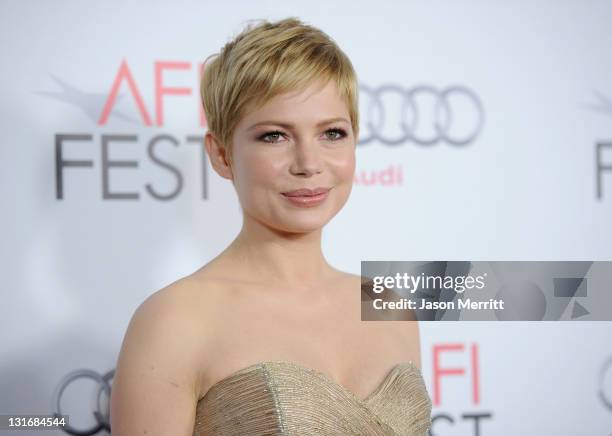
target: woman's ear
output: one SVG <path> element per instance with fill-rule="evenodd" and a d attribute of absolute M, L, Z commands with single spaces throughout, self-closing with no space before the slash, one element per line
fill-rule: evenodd
<path fill-rule="evenodd" d="M 205 145 L 211 164 L 214 169 L 221 177 L 232 180 L 233 176 L 230 165 L 228 162 L 226 150 L 222 147 L 214 136 L 208 131 L 205 136 Z"/>

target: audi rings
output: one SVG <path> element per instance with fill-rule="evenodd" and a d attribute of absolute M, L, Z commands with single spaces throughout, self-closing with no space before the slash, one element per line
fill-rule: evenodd
<path fill-rule="evenodd" d="M 607 359 L 607 360 L 601 368 L 599 376 L 599 390 L 598 394 L 601 401 L 612 413 L 612 393 L 609 388 L 611 387 L 609 383 L 606 384 L 606 380 L 610 380 L 612 377 L 612 357 Z M 606 390 L 606 385 L 607 387 L 607 393 Z"/>
<path fill-rule="evenodd" d="M 364 85 L 359 85 L 360 95 L 360 100 L 367 96 L 367 108 L 364 113 L 366 119 L 364 123 L 367 137 L 360 135 L 359 145 L 364 145 L 374 141 L 393 146 L 412 141 L 420 145 L 432 145 L 438 142 L 443 141 L 456 146 L 462 146 L 474 141 L 481 131 L 484 123 L 484 111 L 481 101 L 475 93 L 466 87 L 460 86 L 451 86 L 441 91 L 429 85 L 419 85 L 407 90 L 397 85 L 389 84 L 374 89 Z M 457 115 L 448 100 L 452 93 L 466 97 L 476 115 L 475 120 L 469 128 L 468 133 L 462 137 L 455 137 L 450 132 Z M 383 132 L 387 117 L 387 112 L 383 103 L 383 94 L 393 93 L 399 95 L 402 100 L 400 111 L 400 120 L 399 125 L 402 133 L 394 137 L 386 136 Z M 428 94 L 434 96 L 435 102 L 432 114 L 426 117 L 424 111 L 417 103 L 417 94 Z M 424 123 L 426 118 L 431 120 L 434 133 L 429 136 L 418 136 L 419 123 Z M 408 112 L 412 113 L 412 120 L 408 121 Z"/>
<path fill-rule="evenodd" d="M 73 382 L 81 378 L 94 380 L 97 384 L 97 390 L 94 397 L 95 410 L 92 412 L 97 424 L 90 428 L 82 430 L 76 429 L 69 424 L 62 429 L 67 433 L 73 435 L 85 436 L 94 435 L 103 430 L 105 430 L 110 433 L 110 403 L 104 412 L 100 403 L 100 397 L 103 392 L 107 397 L 110 402 L 111 386 L 109 382 L 113 377 L 115 373 L 114 369 L 101 376 L 95 371 L 84 369 L 71 372 L 61 380 L 56 389 L 52 398 L 52 409 L 55 416 L 63 415 L 61 408 L 61 402 L 65 389 Z"/>

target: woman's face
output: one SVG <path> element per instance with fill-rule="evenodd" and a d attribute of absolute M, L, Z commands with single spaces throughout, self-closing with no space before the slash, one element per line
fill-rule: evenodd
<path fill-rule="evenodd" d="M 347 107 L 340 97 L 334 80 L 324 85 L 320 82 L 315 83 L 302 92 L 294 92 L 277 96 L 260 108 L 247 113 L 236 127 L 233 138 L 231 175 L 244 213 L 266 225 L 282 231 L 302 233 L 319 229 L 336 215 L 346 202 L 352 188 L 355 165 L 355 140 Z M 302 193 L 294 191 L 306 189 Z"/>

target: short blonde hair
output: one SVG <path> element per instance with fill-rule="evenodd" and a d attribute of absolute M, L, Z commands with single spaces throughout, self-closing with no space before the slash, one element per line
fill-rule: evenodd
<path fill-rule="evenodd" d="M 262 20 L 256 25 L 250 24 L 239 34 L 222 48 L 221 52 L 214 54 L 205 59 L 200 91 L 209 130 L 225 150 L 230 162 L 232 137 L 236 126 L 249 106 L 260 107 L 277 95 L 288 92 L 301 90 L 320 78 L 326 83 L 331 79 L 335 80 L 341 97 L 347 106 L 356 142 L 359 131 L 358 95 L 358 83 L 355 71 L 349 59 L 333 40 L 322 31 L 301 21 L 294 16 L 274 22 Z M 207 64 L 211 57 L 215 58 Z"/>

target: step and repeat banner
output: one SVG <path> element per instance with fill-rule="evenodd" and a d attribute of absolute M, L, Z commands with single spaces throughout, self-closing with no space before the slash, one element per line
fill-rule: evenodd
<path fill-rule="evenodd" d="M 108 399 L 119 349 L 132 313 L 146 297 L 211 260 L 236 236 L 241 224 L 240 209 L 232 185 L 212 171 L 202 144 L 207 125 L 198 96 L 202 62 L 253 19 L 277 20 L 293 15 L 331 35 L 350 58 L 359 76 L 361 121 L 354 188 L 347 205 L 324 230 L 324 251 L 331 265 L 359 275 L 363 261 L 407 262 L 458 261 L 611 261 L 612 257 L 612 5 L 611 1 L 501 1 L 263 2 L 167 1 L 95 2 L 0 1 L 1 68 L 1 193 L 0 414 L 68 414 L 72 434 L 108 435 Z M 543 304 L 538 311 L 514 312 L 508 317 L 446 322 L 427 317 L 420 324 L 423 373 L 433 406 L 431 435 L 603 435 L 612 433 L 612 326 L 610 317 L 577 281 L 562 306 Z M 63 435 L 67 431 L 50 430 L 44 434 Z M 22 430 L 18 434 L 40 434 L 35 430 Z"/>

